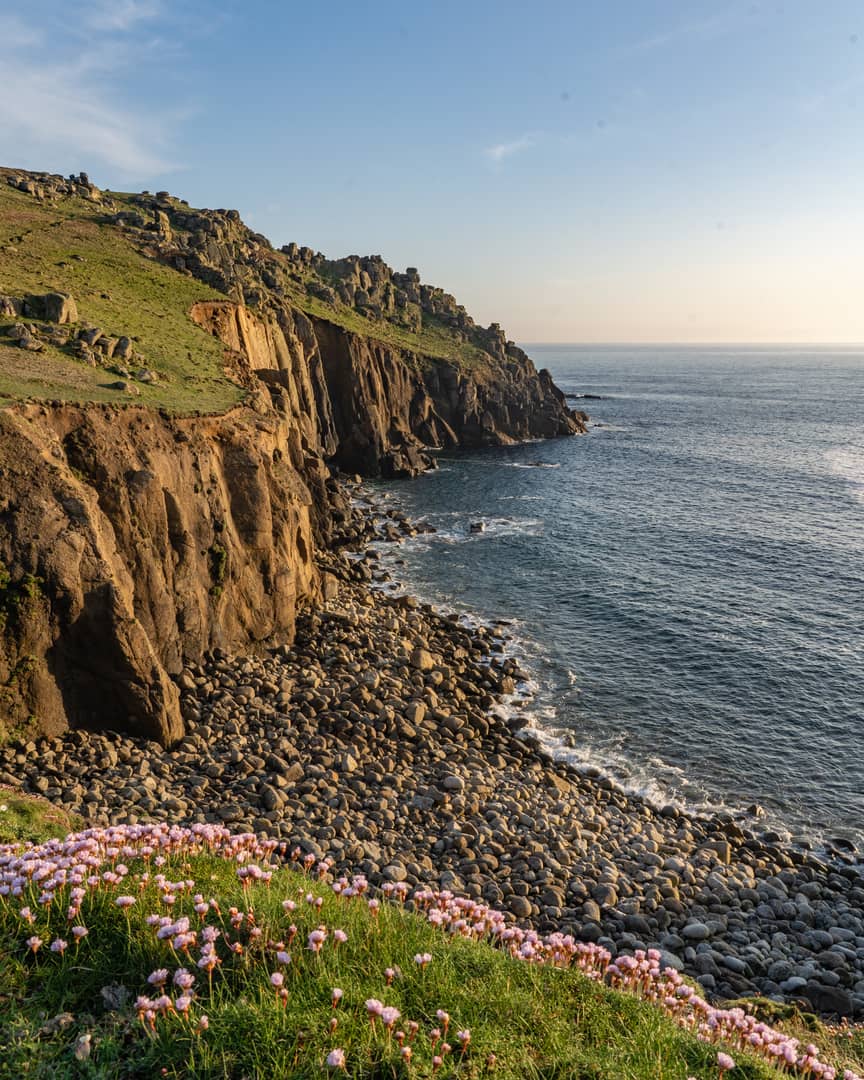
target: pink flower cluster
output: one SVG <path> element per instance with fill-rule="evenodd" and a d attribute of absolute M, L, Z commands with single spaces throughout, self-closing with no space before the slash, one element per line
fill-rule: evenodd
<path fill-rule="evenodd" d="M 726 1010 L 710 1005 L 671 967 L 661 968 L 661 955 L 658 950 L 638 951 L 632 956 L 621 956 L 613 965 L 609 952 L 600 946 L 575 941 L 571 936 L 554 933 L 543 938 L 535 932 L 507 925 L 504 914 L 474 900 L 458 897 L 447 891 L 418 890 L 413 897 L 416 906 L 433 926 L 459 936 L 490 940 L 507 950 L 515 959 L 564 967 L 574 966 L 590 978 L 604 981 L 616 989 L 635 994 L 654 1003 L 681 1026 L 693 1032 L 700 1041 L 725 1044 L 764 1058 L 777 1068 L 824 1080 L 864 1080 L 860 1075 L 851 1070 L 840 1072 L 820 1060 L 818 1048 L 812 1044 L 802 1046 L 798 1040 L 774 1029 L 739 1008 Z M 728 1055 L 720 1053 L 718 1063 L 725 1072 L 734 1067 Z"/>

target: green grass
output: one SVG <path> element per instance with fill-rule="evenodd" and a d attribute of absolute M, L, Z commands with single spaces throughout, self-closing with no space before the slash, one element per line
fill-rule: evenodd
<path fill-rule="evenodd" d="M 58 348 L 48 347 L 41 353 L 25 353 L 0 336 L 0 401 L 27 398 L 148 404 L 181 413 L 225 411 L 242 398 L 242 390 L 223 374 L 223 345 L 192 322 L 188 312 L 195 301 L 226 298 L 204 284 L 138 254 L 118 228 L 100 222 L 106 212 L 97 205 L 72 197 L 48 205 L 8 186 L 0 172 L 0 292 L 18 296 L 57 290 L 70 293 L 76 299 L 80 319 L 114 336 L 128 335 L 147 366 L 159 372 L 162 385 L 137 384 L 141 395 L 131 398 L 106 386 L 118 377 L 102 368 L 91 368 Z"/>
<path fill-rule="evenodd" d="M 63 837 L 78 826 L 77 819 L 42 798 L 17 791 L 5 785 L 0 785 L 0 844 L 16 843 L 21 841 L 40 842 L 53 837 Z"/>
<path fill-rule="evenodd" d="M 141 886 L 134 878 L 145 866 L 134 861 L 122 888 L 89 892 L 76 919 L 90 929 L 80 946 L 73 946 L 62 898 L 46 913 L 34 903 L 38 891 L 7 906 L 0 900 L 0 1077 L 262 1077 L 322 1077 L 327 1053 L 338 1046 L 345 1051 L 349 1077 L 499 1077 L 508 1080 L 680 1080 L 717 1077 L 716 1048 L 703 1045 L 650 1004 L 599 985 L 577 971 L 519 963 L 488 945 L 449 937 L 397 906 L 385 904 L 374 918 L 363 900 L 345 901 L 293 870 L 278 870 L 269 886 L 258 882 L 244 891 L 231 862 L 209 855 L 175 856 L 157 869 L 171 881 L 192 879 L 202 894 L 219 898 L 220 914 L 206 917 L 244 945 L 243 957 L 226 956 L 209 987 L 205 973 L 196 972 L 198 996 L 187 1017 L 160 1017 L 152 1033 L 137 1018 L 134 1002 L 139 994 L 158 994 L 147 985 L 147 974 L 158 968 L 176 969 L 183 961 L 144 924 L 147 913 L 161 909 L 153 879 Z M 364 1001 L 373 996 L 402 1012 L 394 1030 L 418 1023 L 410 1067 L 400 1061 L 396 1041 L 368 1022 Z M 451 1052 L 433 1074 L 429 1034 L 440 1008 L 449 1012 Z M 346 930 L 349 940 L 336 948 L 330 938 L 319 957 L 304 948 L 308 932 L 321 924 Z M 738 1066 L 726 1080 L 769 1080 L 782 1074 L 737 1053 Z M 260 939 L 229 925 L 229 906 L 253 912 Z M 186 914 L 200 927 L 189 893 L 179 893 L 170 917 Z M 284 970 L 287 1001 L 283 1006 L 268 979 L 273 970 Z M 15 913 L 24 901 L 39 913 L 34 927 L 25 926 Z M 117 890 L 138 897 L 127 917 L 113 902 Z M 58 933 L 71 942 L 64 957 L 51 953 L 47 945 Z M 273 944 L 285 941 L 293 962 L 280 969 Z M 471 1043 L 462 1056 L 454 1032 L 470 1028 Z M 35 956 L 23 942 L 35 932 L 46 942 Z M 89 1057 L 78 1061 L 74 1047 L 89 1036 Z M 308 892 L 324 897 L 320 912 L 304 900 Z M 412 958 L 427 951 L 433 959 L 424 971 Z M 345 992 L 337 1009 L 330 1004 L 334 986 Z M 202 1012 L 210 1018 L 208 1031 L 196 1030 Z M 286 897 L 297 902 L 293 913 L 282 909 Z M 387 967 L 398 970 L 389 986 L 384 974 Z M 288 943 L 292 921 L 299 928 L 293 944 Z M 194 969 L 197 949 L 184 966 Z"/>
<path fill-rule="evenodd" d="M 449 329 L 432 317 L 424 314 L 421 332 L 414 332 L 386 320 L 367 318 L 352 308 L 341 304 L 335 307 L 298 289 L 291 298 L 293 303 L 307 314 L 327 320 L 349 331 L 416 354 L 418 368 L 428 368 L 437 360 L 447 360 L 477 375 L 489 368 L 490 358 L 482 349 L 468 342 L 457 340 Z"/>

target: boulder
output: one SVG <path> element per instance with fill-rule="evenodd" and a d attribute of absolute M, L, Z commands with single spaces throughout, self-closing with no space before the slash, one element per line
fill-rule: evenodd
<path fill-rule="evenodd" d="M 9 317 L 21 317 L 23 306 L 23 301 L 19 298 L 7 295 L 0 295 L 0 317 L 6 316 Z"/>
<path fill-rule="evenodd" d="M 73 297 L 67 293 L 53 292 L 42 295 L 28 295 L 24 302 L 24 311 L 29 317 L 64 324 L 77 322 L 79 317 L 76 303 Z"/>

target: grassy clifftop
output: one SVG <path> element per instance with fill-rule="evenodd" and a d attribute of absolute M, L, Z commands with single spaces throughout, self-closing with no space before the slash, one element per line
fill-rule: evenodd
<path fill-rule="evenodd" d="M 396 273 L 377 256 L 332 259 L 292 243 L 278 250 L 243 224 L 235 210 L 195 210 L 174 196 L 101 191 L 88 181 L 0 168 L 0 404 L 24 398 L 114 402 L 136 401 L 178 412 L 222 412 L 240 400 L 244 391 L 225 372 L 222 346 L 191 321 L 188 311 L 196 301 L 231 298 L 265 314 L 289 307 L 404 351 L 407 363 L 419 368 L 442 361 L 472 372 L 477 378 L 494 378 L 495 363 L 527 362 L 526 356 L 495 326 L 480 328 L 450 294 L 421 282 L 415 268 Z M 61 292 L 73 296 L 78 316 L 64 329 L 37 324 L 38 338 L 31 349 L 19 347 L 20 326 L 34 323 L 33 312 L 3 304 L 3 297 L 17 298 Z M 80 331 L 88 327 L 102 330 L 102 351 L 94 356 L 80 347 Z M 128 338 L 128 349 L 103 361 L 106 341 Z M 151 373 L 142 380 L 136 377 L 139 370 Z"/>
<path fill-rule="evenodd" d="M 76 195 L 45 202 L 10 186 L 0 171 L 0 293 L 18 296 L 62 291 L 73 295 L 78 306 L 79 324 L 100 327 L 112 337 L 128 336 L 143 359 L 137 363 L 157 373 L 158 381 L 150 385 L 136 381 L 136 401 L 177 411 L 222 412 L 240 400 L 243 391 L 223 373 L 223 346 L 193 323 L 187 312 L 196 300 L 222 298 L 218 292 L 139 253 L 116 227 L 105 223 L 106 207 Z M 30 323 L 29 318 L 0 317 L 0 402 L 29 397 L 78 401 L 125 401 L 129 396 L 109 386 L 122 377 L 102 366 L 91 366 L 76 358 L 68 345 L 45 342 L 40 352 L 21 349 L 3 330 L 3 324 Z"/>

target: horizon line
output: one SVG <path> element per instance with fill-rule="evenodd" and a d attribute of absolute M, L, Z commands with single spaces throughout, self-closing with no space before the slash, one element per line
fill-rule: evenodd
<path fill-rule="evenodd" d="M 626 341 L 554 340 L 533 341 L 524 340 L 515 342 L 522 347 L 566 346 L 589 347 L 613 347 L 642 348 L 653 347 L 682 348 L 686 347 L 715 348 L 741 347 L 754 348 L 776 348 L 780 347 L 811 348 L 855 348 L 864 349 L 864 341 L 822 341 L 818 342 L 800 341 L 774 341 L 770 342 L 752 341 L 718 341 L 714 342 L 696 341 Z"/>

